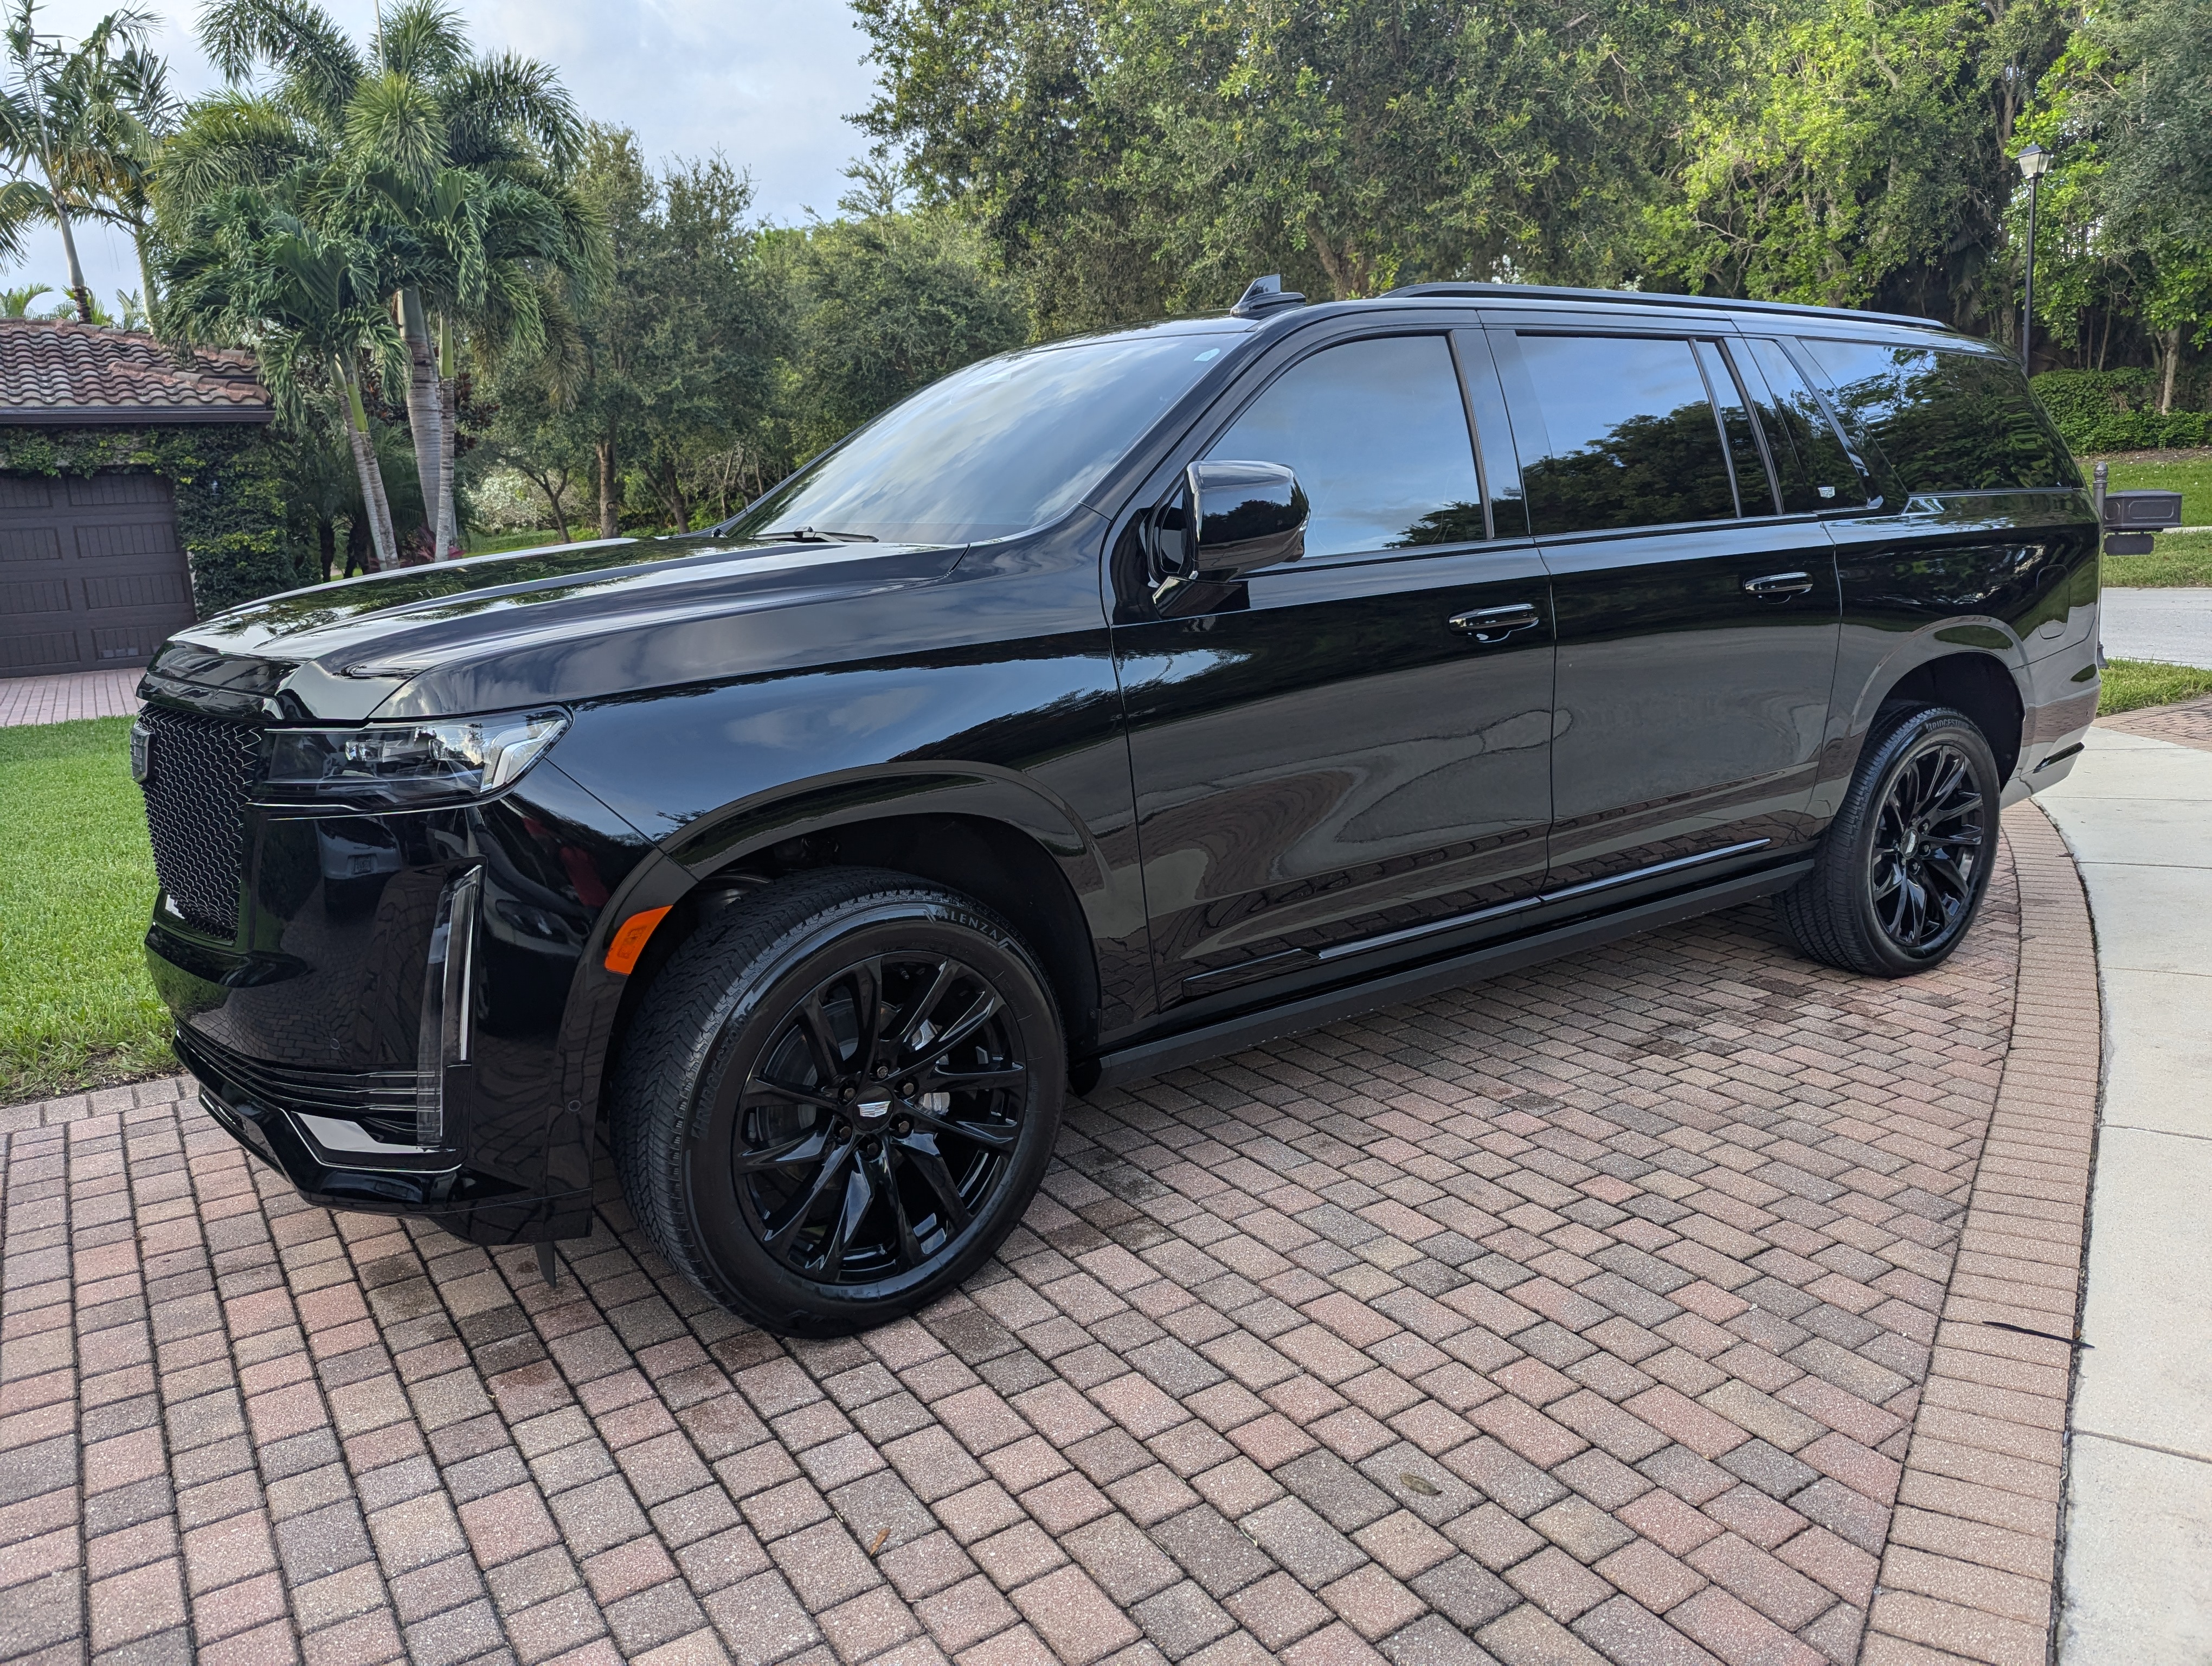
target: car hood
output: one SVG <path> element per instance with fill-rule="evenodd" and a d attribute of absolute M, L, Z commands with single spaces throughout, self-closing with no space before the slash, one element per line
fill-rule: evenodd
<path fill-rule="evenodd" d="M 817 617 L 799 630 L 775 617 L 790 608 L 836 615 L 813 605 L 893 592 L 945 577 L 960 560 L 963 546 L 727 541 L 696 534 L 681 538 L 602 540 L 417 567 L 268 597 L 184 629 L 170 640 L 149 668 L 147 689 L 289 721 L 458 714 L 519 704 L 610 696 L 788 666 L 794 654 L 836 656 L 865 644 L 868 629 L 857 617 L 846 629 Z"/>

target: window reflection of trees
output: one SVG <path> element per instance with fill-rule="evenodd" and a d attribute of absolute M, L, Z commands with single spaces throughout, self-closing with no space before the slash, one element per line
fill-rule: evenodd
<path fill-rule="evenodd" d="M 1838 398 L 1846 415 L 1881 448 L 1908 493 L 2061 488 L 2079 484 L 2070 461 L 2035 408 L 2022 379 L 2011 363 L 1979 354 L 1821 341 L 1815 345 L 1836 379 Z"/>
<path fill-rule="evenodd" d="M 1601 438 L 1576 450 L 1543 458 L 1523 471 L 1524 492 L 1539 533 L 1559 533 L 1735 518 L 1737 509 L 1711 405 L 1699 400 L 1662 415 L 1642 413 L 1622 419 Z"/>
<path fill-rule="evenodd" d="M 1483 508 L 1479 502 L 1455 502 L 1421 515 L 1402 535 L 1390 540 L 1385 548 L 1403 548 L 1480 541 L 1486 537 Z"/>

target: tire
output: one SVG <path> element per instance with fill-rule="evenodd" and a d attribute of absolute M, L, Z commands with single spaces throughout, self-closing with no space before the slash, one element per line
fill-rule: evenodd
<path fill-rule="evenodd" d="M 902 874 L 836 867 L 795 876 L 756 891 L 684 941 L 659 972 L 622 1048 L 614 1078 L 611 1136 L 621 1180 L 636 1219 L 668 1261 L 729 1310 L 772 1332 L 815 1337 L 860 1331 L 913 1312 L 955 1287 L 994 1251 L 1030 1203 L 1053 1151 L 1065 1087 L 1065 1041 L 1057 1009 L 1036 958 L 1004 920 L 973 900 Z"/>
<path fill-rule="evenodd" d="M 1970 718 L 1951 708 L 1925 708 L 1903 712 L 1880 723 L 1864 749 L 1841 808 L 1823 837 L 1813 873 L 1776 899 L 1776 910 L 1789 937 L 1808 958 L 1844 970 L 1883 978 L 1911 976 L 1943 963 L 1963 939 L 1986 891 L 1996 836 L 2002 781 L 1988 739 Z"/>

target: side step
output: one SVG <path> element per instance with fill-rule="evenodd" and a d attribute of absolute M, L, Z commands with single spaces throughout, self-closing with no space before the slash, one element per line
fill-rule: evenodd
<path fill-rule="evenodd" d="M 1422 997 L 1787 890 L 1813 870 L 1810 858 L 1482 947 L 1444 959 L 1405 969 L 1347 988 L 1328 990 L 1248 1015 L 1238 1016 L 1103 1054 L 1095 1060 L 1098 1077 L 1081 1091 L 1133 1081 L 1385 1006 Z"/>

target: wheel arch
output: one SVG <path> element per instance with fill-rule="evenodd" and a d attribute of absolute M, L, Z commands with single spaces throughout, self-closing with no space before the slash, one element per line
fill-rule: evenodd
<path fill-rule="evenodd" d="M 1839 773 L 1848 777 L 1867 739 L 1887 712 L 1909 706 L 1948 705 L 1964 712 L 1983 731 L 1998 764 L 2002 779 L 2009 781 L 2026 744 L 2028 703 L 2022 689 L 2024 668 L 2019 647 L 2008 634 L 1992 626 L 1947 626 L 1917 635 L 1888 656 L 1859 690 L 1851 715 L 1850 754 Z"/>
<path fill-rule="evenodd" d="M 1071 809 L 1018 773 L 984 764 L 841 773 L 742 800 L 698 821 L 664 848 L 663 854 L 690 876 L 691 885 L 653 936 L 622 994 L 606 1046 L 611 1056 L 661 967 L 705 919 L 742 903 L 745 892 L 791 873 L 842 865 L 885 868 L 963 892 L 1005 917 L 1036 952 L 1059 1005 L 1072 1056 L 1081 1057 L 1095 1044 L 1101 999 L 1099 959 L 1091 913 L 1102 901 L 1109 869 L 1093 837 Z"/>

